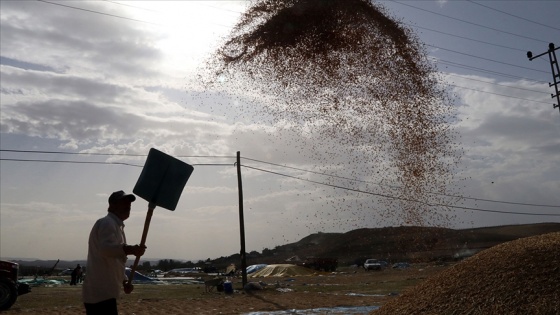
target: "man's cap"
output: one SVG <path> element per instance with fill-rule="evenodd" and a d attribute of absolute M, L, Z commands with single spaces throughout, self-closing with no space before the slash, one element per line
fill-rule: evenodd
<path fill-rule="evenodd" d="M 109 204 L 113 204 L 117 202 L 122 199 L 126 198 L 130 200 L 132 202 L 136 200 L 136 198 L 134 195 L 130 194 L 126 194 L 124 191 L 120 190 L 120 191 L 113 192 L 110 196 L 108 200 Z"/>

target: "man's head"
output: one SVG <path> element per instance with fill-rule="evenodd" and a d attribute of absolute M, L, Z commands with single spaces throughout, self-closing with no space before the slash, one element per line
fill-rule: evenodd
<path fill-rule="evenodd" d="M 130 215 L 131 203 L 136 200 L 135 196 L 131 194 L 126 194 L 123 190 L 112 193 L 108 200 L 109 204 L 108 211 L 113 213 L 123 221 L 127 219 Z"/>

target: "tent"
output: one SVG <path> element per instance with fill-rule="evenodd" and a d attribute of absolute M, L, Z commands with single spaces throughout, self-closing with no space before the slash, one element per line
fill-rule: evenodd
<path fill-rule="evenodd" d="M 261 277 L 274 277 L 297 276 L 305 276 L 314 275 L 318 273 L 317 271 L 304 267 L 291 264 L 276 264 L 272 265 L 269 265 L 251 274 L 250 277 L 254 278 Z"/>
<path fill-rule="evenodd" d="M 161 283 L 161 281 L 157 279 L 145 276 L 137 271 L 135 271 L 135 274 L 133 279 L 133 283 Z M 131 268 L 126 267 L 125 272 L 126 276 L 129 277 L 130 277 Z"/>

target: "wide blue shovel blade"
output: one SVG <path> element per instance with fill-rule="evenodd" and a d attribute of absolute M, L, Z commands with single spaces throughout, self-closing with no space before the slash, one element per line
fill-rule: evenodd
<path fill-rule="evenodd" d="M 191 165 L 185 163 L 156 149 L 152 148 L 149 152 L 146 162 L 138 180 L 132 192 L 150 203 L 172 211 L 175 210 L 181 194 L 186 183 L 194 169 Z"/>

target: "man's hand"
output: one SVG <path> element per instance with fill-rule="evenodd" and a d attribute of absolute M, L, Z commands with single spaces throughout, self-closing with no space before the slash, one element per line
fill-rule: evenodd
<path fill-rule="evenodd" d="M 146 248 L 146 246 L 134 245 L 133 246 L 129 245 L 124 245 L 123 248 L 126 255 L 130 255 L 139 256 L 137 257 L 144 255 Z"/>
<path fill-rule="evenodd" d="M 125 294 L 130 294 L 133 290 L 133 286 L 132 284 L 128 284 L 128 283 L 129 282 L 125 281 L 123 282 L 123 286 Z"/>

